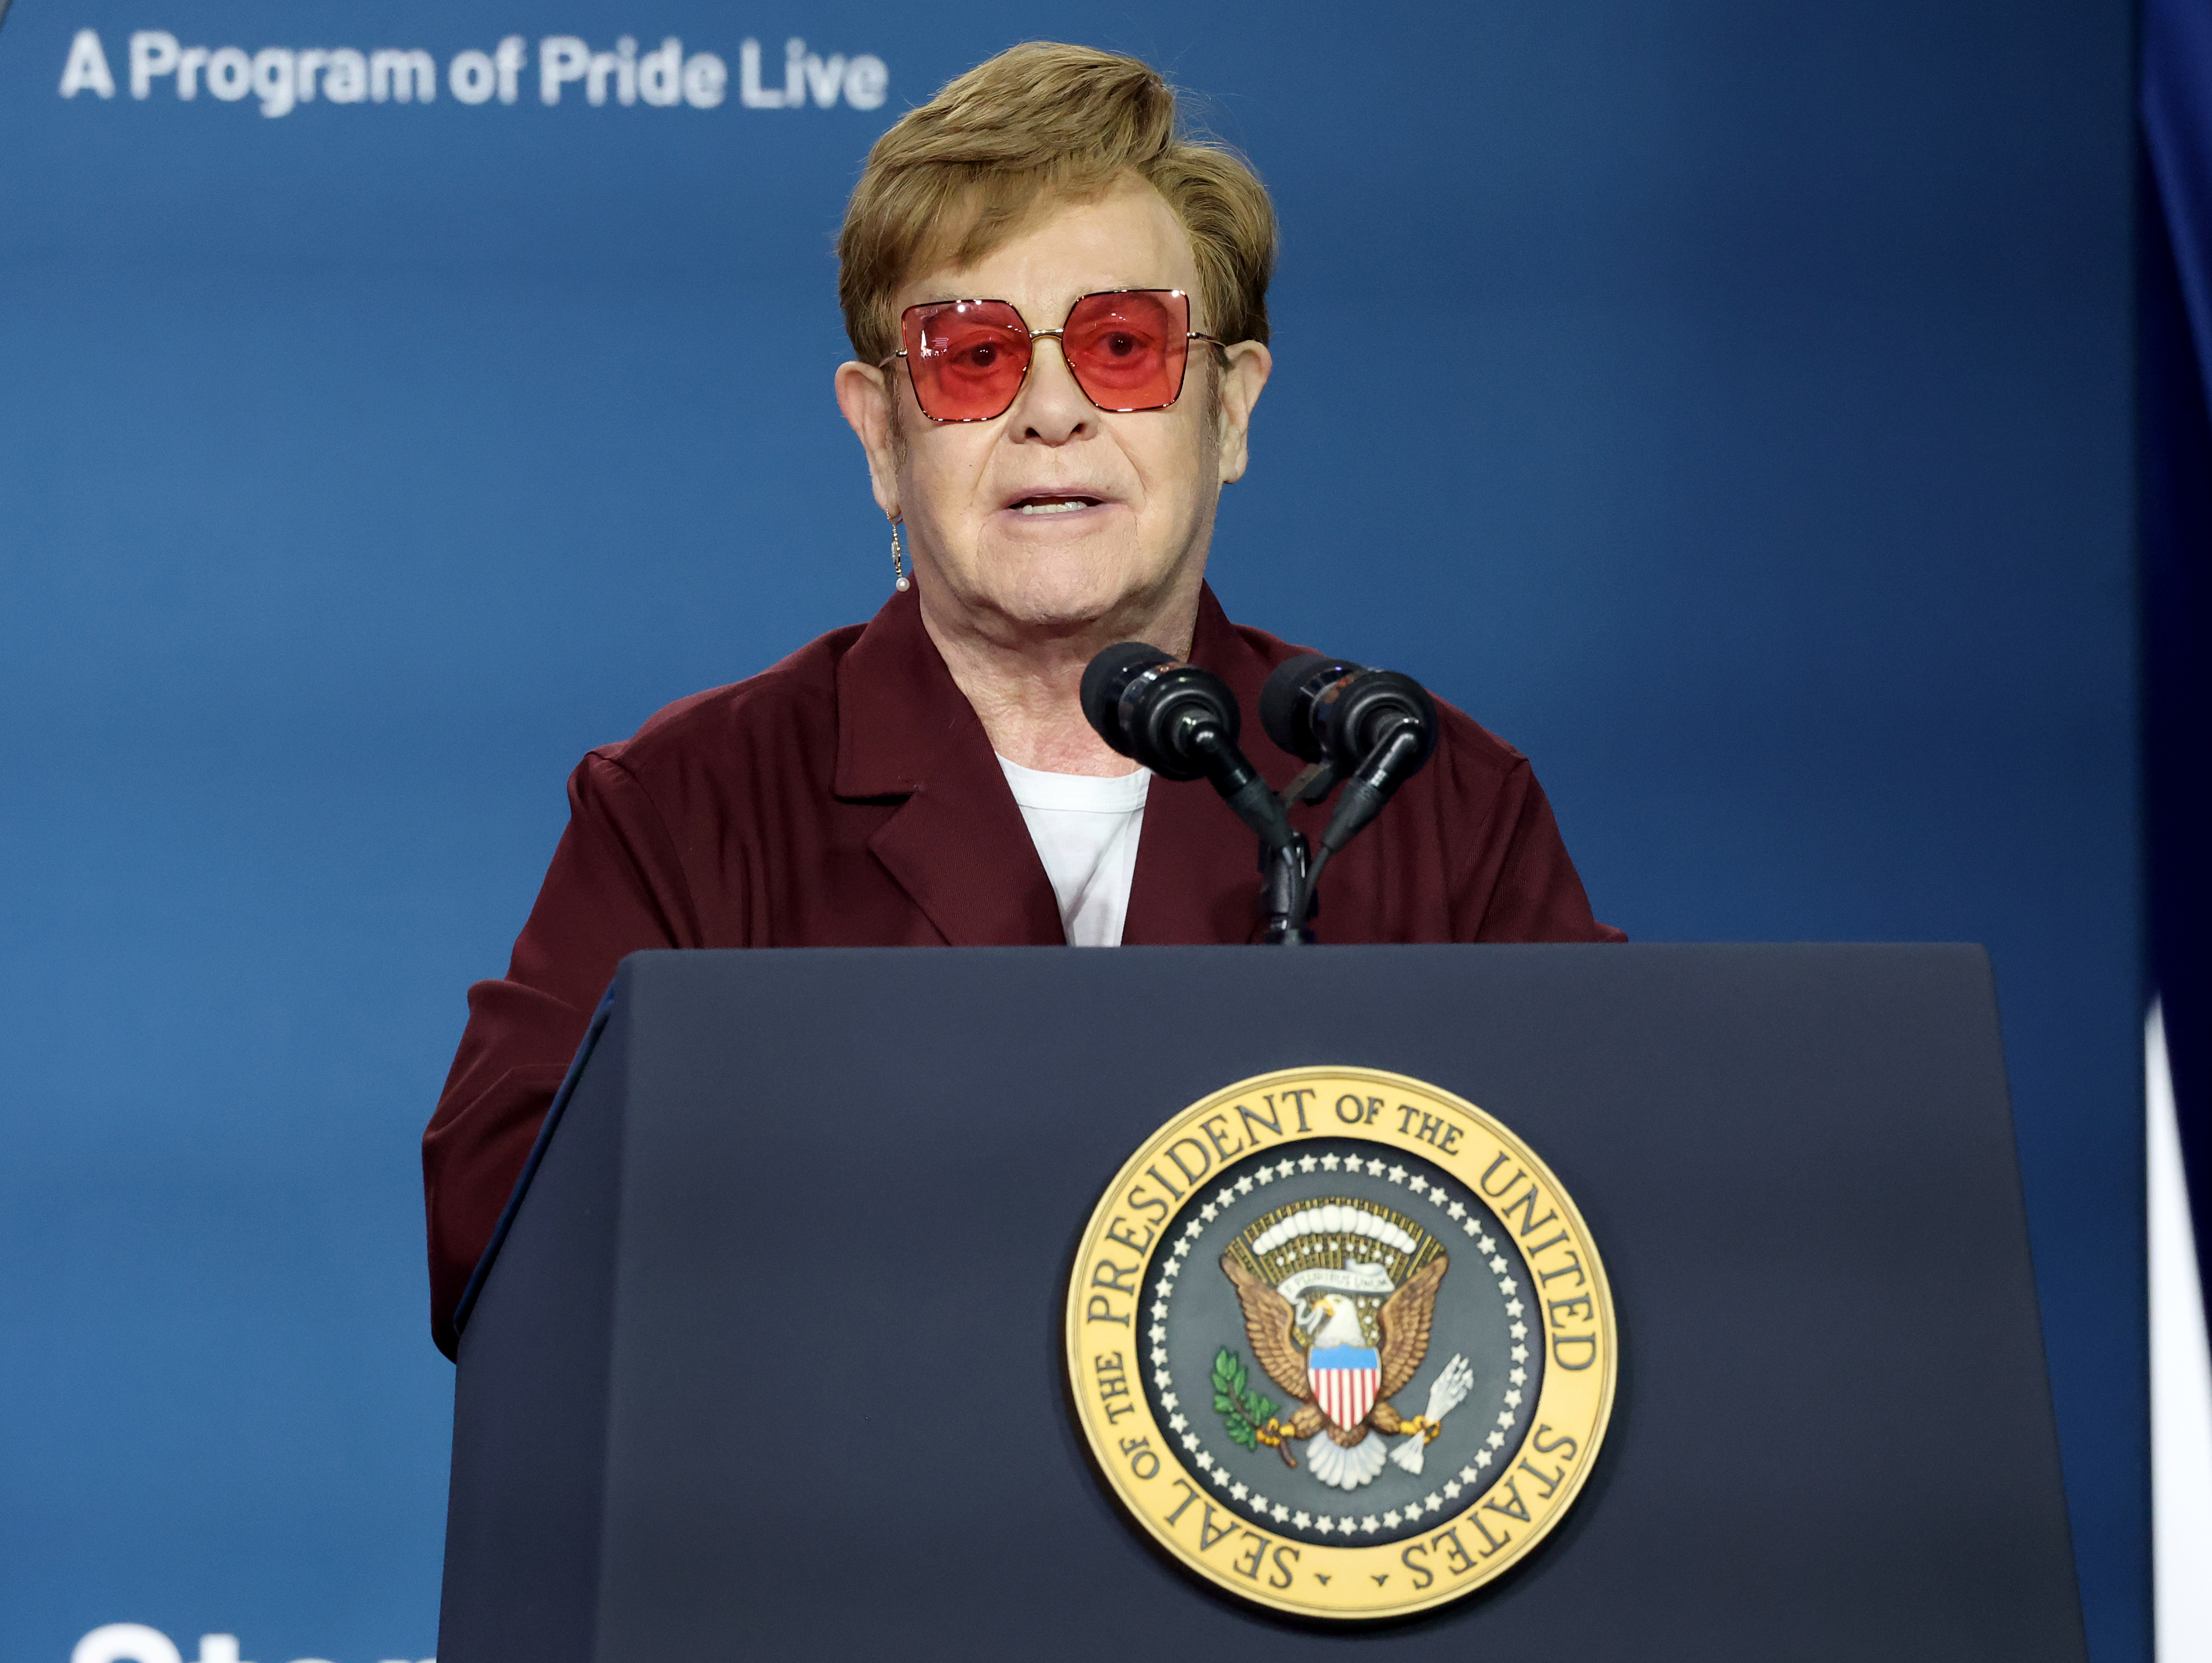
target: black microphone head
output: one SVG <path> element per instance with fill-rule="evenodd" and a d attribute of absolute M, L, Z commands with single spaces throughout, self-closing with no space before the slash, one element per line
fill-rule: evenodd
<path fill-rule="evenodd" d="M 1217 766 L 1215 756 L 1194 743 L 1201 733 L 1210 733 L 1231 752 L 1241 731 L 1241 713 L 1232 692 L 1216 676 L 1188 663 L 1170 660 L 1140 667 L 1124 686 L 1119 702 L 1119 722 L 1128 755 L 1153 773 L 1169 780 L 1190 780 L 1206 776 Z"/>
<path fill-rule="evenodd" d="M 1316 703 L 1315 721 L 1329 757 L 1344 776 L 1354 774 L 1362 762 L 1395 731 L 1410 727 L 1419 737 L 1419 749 L 1393 772 L 1399 783 L 1419 770 L 1435 750 L 1439 720 L 1433 701 L 1418 682 L 1399 672 L 1368 668 L 1325 689 Z"/>
<path fill-rule="evenodd" d="M 1279 665 L 1269 676 L 1261 694 L 1260 712 L 1262 729 L 1279 748 L 1309 762 L 1321 762 L 1325 757 L 1324 742 L 1315 719 L 1317 701 L 1330 686 L 1358 671 L 1362 666 L 1324 654 L 1310 652 Z"/>
<path fill-rule="evenodd" d="M 1121 755 L 1135 756 L 1121 725 L 1121 701 L 1130 683 L 1145 670 L 1176 663 L 1173 655 L 1143 642 L 1129 640 L 1103 649 L 1087 665 L 1080 683 L 1079 701 L 1086 719 L 1109 747 Z"/>

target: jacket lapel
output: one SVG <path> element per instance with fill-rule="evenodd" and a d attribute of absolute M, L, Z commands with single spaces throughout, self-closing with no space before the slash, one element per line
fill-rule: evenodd
<path fill-rule="evenodd" d="M 922 624 L 915 592 L 893 595 L 842 660 L 837 671 L 838 753 L 834 792 L 842 799 L 906 799 L 868 841 L 871 852 L 949 945 L 1065 944 L 1065 936 L 1050 884 L 979 719 L 953 680 Z"/>

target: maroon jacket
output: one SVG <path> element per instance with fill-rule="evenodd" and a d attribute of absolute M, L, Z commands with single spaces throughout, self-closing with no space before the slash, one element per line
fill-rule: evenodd
<path fill-rule="evenodd" d="M 982 726 L 926 633 L 912 592 L 892 598 L 869 625 L 832 631 L 758 677 L 668 706 L 627 742 L 590 752 L 569 779 L 570 818 L 505 977 L 470 989 L 470 1018 L 423 1147 L 434 1340 L 450 1355 L 457 1344 L 452 1319 L 602 992 L 624 955 L 644 949 L 807 946 L 1065 944 L 1054 895 Z M 1526 758 L 1446 705 L 1436 754 L 1376 823 L 1328 866 L 1316 932 L 1322 942 L 1596 941 L 1624 938 L 1595 920 Z M 1206 783 L 1155 782 L 1148 796 L 1124 932 L 1127 944 L 1235 943 L 1253 939 L 1260 923 L 1255 839 Z M 1224 680 L 1250 713 L 1269 670 L 1303 650 L 1229 622 L 1209 589 L 1202 597 L 1191 659 Z M 1300 766 L 1251 725 L 1242 739 L 1252 763 L 1279 788 Z M 1316 841 L 1328 810 L 1298 807 L 1293 822 Z"/>

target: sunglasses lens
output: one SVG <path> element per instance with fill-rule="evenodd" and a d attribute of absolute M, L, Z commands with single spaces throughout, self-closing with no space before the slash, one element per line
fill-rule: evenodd
<path fill-rule="evenodd" d="M 924 413 L 937 421 L 984 421 L 1005 412 L 1018 392 L 1029 364 L 1031 349 L 1028 332 L 1013 307 L 999 300 L 940 303 L 911 307 L 902 315 L 902 330 L 915 391 Z"/>
<path fill-rule="evenodd" d="M 1101 409 L 1118 412 L 1161 409 L 1175 404 L 1182 387 L 1187 355 L 1189 308 L 1187 296 L 1170 289 L 1091 294 L 1079 301 L 1067 318 L 1063 341 L 1069 367 L 1086 396 Z"/>

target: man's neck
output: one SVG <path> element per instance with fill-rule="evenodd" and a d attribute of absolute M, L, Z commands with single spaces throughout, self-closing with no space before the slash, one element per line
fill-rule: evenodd
<path fill-rule="evenodd" d="M 1082 714 L 1079 693 L 1083 672 L 1096 652 L 1124 640 L 1144 640 L 1179 658 L 1188 654 L 1195 628 L 1199 591 L 1194 586 L 1187 597 L 1179 597 L 1143 616 L 1123 616 L 1068 634 L 1008 640 L 935 618 L 924 591 L 922 621 L 954 680 L 976 712 L 997 754 L 1019 765 L 1041 771 L 1103 777 L 1127 774 L 1133 765 L 1105 744 Z"/>

